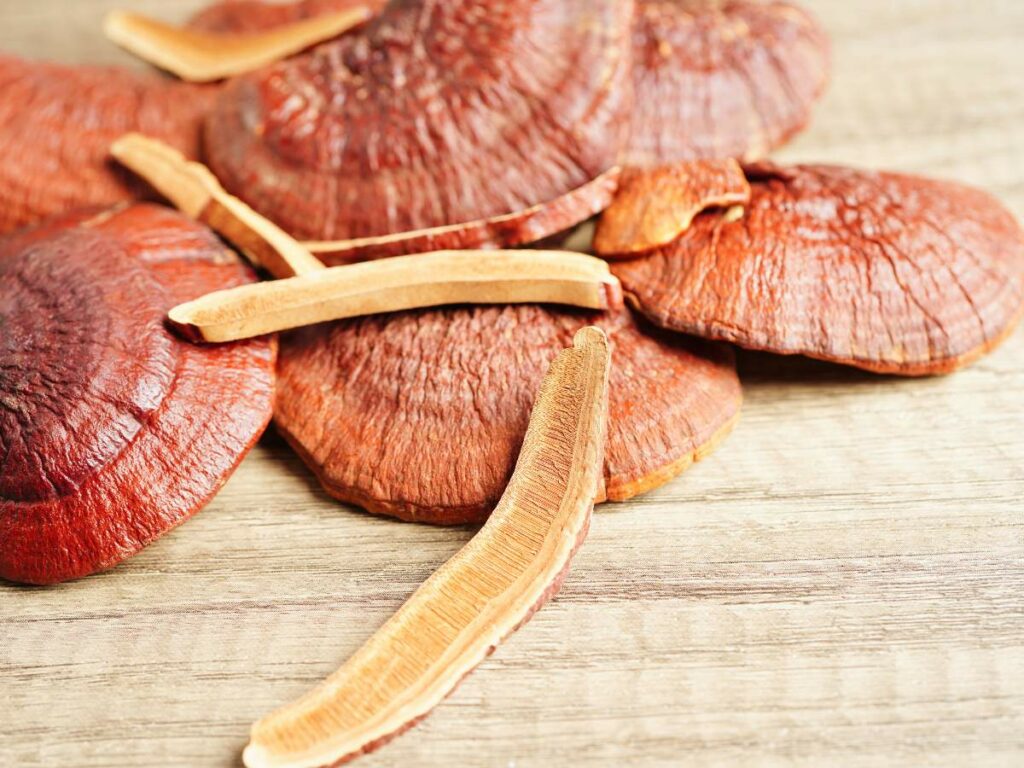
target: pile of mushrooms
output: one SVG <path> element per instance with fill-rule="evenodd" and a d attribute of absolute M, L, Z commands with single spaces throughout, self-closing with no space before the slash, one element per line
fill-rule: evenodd
<path fill-rule="evenodd" d="M 660 486 L 719 445 L 739 418 L 741 391 L 731 346 L 814 357 L 875 372 L 912 376 L 949 373 L 988 352 L 1012 331 L 1024 311 L 1024 231 L 997 199 L 956 183 L 824 165 L 784 167 L 762 159 L 806 124 L 828 74 L 828 37 L 805 10 L 778 0 L 393 0 L 302 0 L 285 5 L 226 0 L 179 27 L 121 11 L 104 25 L 109 38 L 188 83 L 153 73 L 0 60 L 0 329 L 0 578 L 35 584 L 57 583 L 113 567 L 206 505 L 272 420 L 332 496 L 378 514 L 434 524 L 485 523 L 478 534 L 331 678 L 309 695 L 254 725 L 247 766 L 333 765 L 369 750 L 418 720 L 557 589 L 597 502 L 627 499 Z"/>

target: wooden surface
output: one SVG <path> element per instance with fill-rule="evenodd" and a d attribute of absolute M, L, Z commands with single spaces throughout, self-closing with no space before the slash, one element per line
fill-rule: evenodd
<path fill-rule="evenodd" d="M 812 363 L 743 356 L 747 400 L 742 424 L 717 453 L 670 485 L 633 503 L 602 507 L 561 595 L 472 676 L 424 723 L 358 766 L 646 766 L 667 765 L 1020 766 L 1024 762 L 1024 332 L 1019 330 L 999 351 L 962 374 L 923 382 L 884 379 Z M 333 504 L 278 439 L 267 437 L 208 510 L 115 571 L 54 589 L 0 588 L 0 766 L 235 766 L 251 720 L 297 695 L 336 667 L 471 533 L 391 523 Z M 822 159 L 927 172 L 983 185 L 1024 215 L 1024 4 L 1017 0 L 810 0 L 835 37 L 835 79 L 810 131 L 780 155 L 787 159 Z M 96 32 L 106 0 L 0 0 L 0 50 L 77 61 L 123 61 Z M 196 4 L 193 0 L 151 0 L 130 4 L 175 19 Z"/>

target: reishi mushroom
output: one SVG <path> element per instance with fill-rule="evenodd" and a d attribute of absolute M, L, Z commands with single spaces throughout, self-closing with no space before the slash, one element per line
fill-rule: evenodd
<path fill-rule="evenodd" d="M 183 341 L 165 329 L 164 318 L 168 308 L 199 293 L 249 282 L 254 276 L 209 230 L 166 208 L 143 204 L 100 212 L 73 214 L 0 240 L 0 502 L 0 578 L 43 585 L 84 576 L 116 565 L 195 513 L 217 492 L 258 438 L 272 415 L 276 342 L 268 338 L 214 347 L 201 347 Z"/>
<path fill-rule="evenodd" d="M 632 135 L 622 163 L 644 166 L 694 159 L 736 157 L 749 160 L 759 158 L 786 141 L 808 123 L 811 108 L 827 84 L 829 69 L 829 42 L 825 31 L 805 9 L 781 0 L 636 0 L 636 18 L 633 39 L 633 86 Z"/>
<path fill-rule="evenodd" d="M 992 195 L 960 184 L 900 174 L 817 165 L 785 167 L 759 163 L 746 169 L 753 193 L 742 218 L 731 220 L 715 210 L 702 213 L 679 239 L 640 258 L 614 265 L 628 300 L 650 320 L 664 328 L 779 354 L 800 354 L 879 372 L 912 376 L 946 373 L 968 364 L 998 344 L 1012 331 L 1024 311 L 1024 232 L 1013 216 Z"/>
<path fill-rule="evenodd" d="M 536 305 L 421 310 L 367 317 L 301 329 L 282 338 L 275 425 L 317 475 L 329 494 L 379 514 L 435 524 L 460 524 L 485 520 L 509 479 L 526 426 L 536 388 L 550 359 L 584 326 L 595 325 L 606 331 L 614 350 L 602 499 L 624 500 L 665 483 L 714 448 L 738 419 L 742 396 L 730 349 L 659 332 L 635 320 L 627 309 L 602 314 Z"/>
<path fill-rule="evenodd" d="M 202 122 L 217 89 L 172 81 L 155 75 L 141 74 L 114 67 L 67 66 L 0 56 L 0 143 L 4 159 L 0 166 L 0 234 L 82 207 L 105 206 L 145 197 L 147 188 L 108 161 L 110 142 L 128 131 L 141 131 L 168 143 L 190 157 L 199 157 Z"/>
<path fill-rule="evenodd" d="M 592 510 L 599 490 L 609 394 L 610 343 L 598 328 L 585 328 L 576 333 L 571 346 L 556 356 L 541 383 L 513 475 L 493 515 L 473 539 L 424 583 L 399 611 L 334 674 L 301 698 L 255 723 L 243 759 L 247 768 L 293 768 L 338 765 L 379 747 L 425 717 L 459 682 L 558 592 L 573 557 L 587 535 Z"/>
<path fill-rule="evenodd" d="M 408 0 L 392 3 L 360 31 L 323 45 L 311 52 L 229 82 L 206 123 L 207 162 L 226 188 L 296 237 L 319 241 L 371 237 L 487 219 L 527 209 L 539 202 L 557 200 L 614 167 L 627 132 L 629 39 L 633 3 L 616 0 L 453 0 L 443 3 Z M 593 213 L 585 204 L 575 220 L 563 224 L 564 229 Z"/>

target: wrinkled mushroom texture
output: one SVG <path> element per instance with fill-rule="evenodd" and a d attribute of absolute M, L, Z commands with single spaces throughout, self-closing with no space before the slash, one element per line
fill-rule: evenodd
<path fill-rule="evenodd" d="M 704 213 L 680 239 L 644 258 L 614 266 L 629 300 L 659 326 L 781 354 L 801 354 L 884 373 L 920 375 L 948 372 L 976 359 L 1008 335 L 1024 310 L 1024 234 L 1012 215 L 988 194 L 963 185 L 891 173 L 869 172 L 830 166 L 801 166 L 785 169 L 763 165 L 748 170 L 753 196 L 742 219 L 730 223 L 716 213 Z"/>
<path fill-rule="evenodd" d="M 254 276 L 208 230 L 164 208 L 139 205 L 99 214 L 75 214 L 0 241 L 0 578 L 32 583 L 51 583 L 79 577 L 117 564 L 193 514 L 214 495 L 263 430 L 271 414 L 276 344 L 266 339 L 224 346 L 199 347 L 180 340 L 165 329 L 164 316 L 169 307 L 205 292 L 247 282 Z"/>
<path fill-rule="evenodd" d="M 568 193 L 614 166 L 628 127 L 623 117 L 629 100 L 628 42 L 632 3 L 619 0 L 396 0 L 364 28 L 301 56 L 229 83 L 206 126 L 209 163 L 226 188 L 297 237 L 314 240 L 358 238 L 473 221 L 514 212 Z"/>
<path fill-rule="evenodd" d="M 112 67 L 65 66 L 0 56 L 0 190 L 0 234 L 80 207 L 105 206 L 150 195 L 148 188 L 109 161 L 109 144 L 128 131 L 137 131 L 163 140 L 193 158 L 199 155 L 202 118 L 212 103 L 215 89 L 176 82 L 156 75 L 136 73 Z"/>
<path fill-rule="evenodd" d="M 827 35 L 811 15 L 793 4 L 768 0 L 637 0 L 633 68 L 635 99 L 632 137 L 623 161 L 631 165 L 649 165 L 688 159 L 724 157 L 758 158 L 784 142 L 807 124 L 813 104 L 825 88 L 829 69 L 829 45 Z"/>
<path fill-rule="evenodd" d="M 364 318 L 304 329 L 284 337 L 279 374 L 281 383 L 275 408 L 276 425 L 334 496 L 374 512 L 422 522 L 453 524 L 479 521 L 493 509 L 513 470 L 538 385 L 549 363 L 580 328 L 593 323 L 607 331 L 613 348 L 608 431 L 604 475 L 607 498 L 623 500 L 664 483 L 708 451 L 729 431 L 739 412 L 741 393 L 730 350 L 637 326 L 629 311 L 601 314 L 531 305 L 414 311 Z"/>
<path fill-rule="evenodd" d="M 226 0 L 211 5 L 195 14 L 188 22 L 189 27 L 198 31 L 223 34 L 243 34 L 259 32 L 317 17 L 321 15 L 348 10 L 360 6 L 378 9 L 384 6 L 388 0 L 300 0 L 292 2 L 263 2 L 259 0 Z"/>

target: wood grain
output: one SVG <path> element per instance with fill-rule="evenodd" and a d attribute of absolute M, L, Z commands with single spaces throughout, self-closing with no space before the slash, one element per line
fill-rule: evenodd
<path fill-rule="evenodd" d="M 805 361 L 742 356 L 747 399 L 742 425 L 720 450 L 674 483 L 633 503 L 602 506 L 562 593 L 421 725 L 357 766 L 465 766 L 1019 766 L 1024 760 L 1024 337 L 1020 330 L 990 358 L 953 377 L 916 382 L 880 378 Z M 50 590 L 0 586 L 0 757 L 2 766 L 236 766 L 251 721 L 304 691 L 352 653 L 471 534 L 382 521 L 332 503 L 280 440 L 267 437 L 208 510 L 116 571 Z M 1024 217 L 1024 4 L 1016 0 L 809 0 L 835 37 L 835 79 L 810 131 L 781 153 L 781 158 L 846 162 L 942 175 L 987 187 Z M 0 3 L 0 50 L 79 61 L 125 61 L 97 35 L 107 0 L 37 0 Z M 190 0 L 150 0 L 130 5 L 175 21 L 198 4 Z"/>

